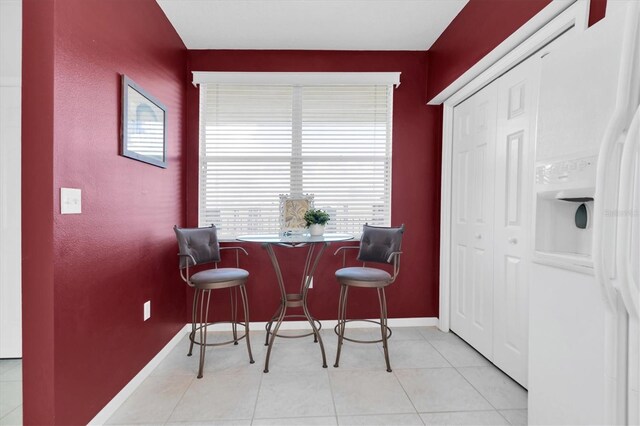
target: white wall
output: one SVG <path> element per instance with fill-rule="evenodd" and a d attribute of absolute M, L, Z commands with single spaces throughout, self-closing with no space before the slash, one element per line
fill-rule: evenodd
<path fill-rule="evenodd" d="M 0 0 L 0 358 L 14 358 L 22 356 L 21 297 L 21 117 L 22 5 L 21 0 Z"/>

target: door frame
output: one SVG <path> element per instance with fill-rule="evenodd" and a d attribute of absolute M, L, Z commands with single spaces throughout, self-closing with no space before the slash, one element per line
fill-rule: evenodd
<path fill-rule="evenodd" d="M 443 127 L 441 177 L 440 247 L 439 306 L 439 315 L 438 328 L 444 332 L 448 332 L 450 327 L 451 244 L 452 208 L 453 113 L 454 107 L 514 67 L 561 35 L 570 30 L 584 31 L 588 26 L 589 0 L 556 0 L 551 3 L 475 65 L 429 102 L 430 105 L 443 104 Z"/>
<path fill-rule="evenodd" d="M 21 0 L 2 2 L 2 13 L 13 23 L 0 27 L 0 36 L 10 41 L 2 55 L 2 63 L 14 62 L 5 75 L 0 76 L 0 84 L 2 92 L 0 104 L 2 127 L 0 131 L 0 303 L 0 358 L 22 358 L 22 276 L 21 247 L 22 243 L 21 232 L 22 227 L 21 210 L 22 189 L 21 184 L 22 155 L 21 150 L 22 90 L 22 15 L 23 5 Z"/>

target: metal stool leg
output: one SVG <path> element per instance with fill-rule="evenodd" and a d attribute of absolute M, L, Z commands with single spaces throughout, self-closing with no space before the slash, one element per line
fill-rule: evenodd
<path fill-rule="evenodd" d="M 238 345 L 237 330 L 237 287 L 230 288 L 231 308 L 231 321 L 234 345 Z"/>
<path fill-rule="evenodd" d="M 192 330 L 190 334 L 189 333 L 190 345 L 189 350 L 187 356 L 192 356 L 192 353 L 194 342 L 196 330 L 197 310 L 197 304 L 199 296 L 200 290 L 196 288 L 194 292 L 192 311 Z"/>
<path fill-rule="evenodd" d="M 240 292 L 242 300 L 244 313 L 245 331 L 245 335 L 250 362 L 252 364 L 255 362 L 252 355 L 250 340 L 249 320 L 248 299 L 245 286 L 243 284 L 240 288 Z"/>
<path fill-rule="evenodd" d="M 387 368 L 387 372 L 392 372 L 389 356 L 387 334 L 387 310 L 386 297 L 384 288 L 377 288 L 380 307 L 380 324 L 381 334 L 383 342 L 384 355 Z"/>
<path fill-rule="evenodd" d="M 339 361 L 344 338 L 344 334 L 346 326 L 346 308 L 348 291 L 348 287 L 345 285 L 341 285 L 341 289 L 339 299 L 338 325 L 339 329 L 339 333 L 337 349 L 336 358 L 334 365 L 335 368 L 339 367 Z"/>
<path fill-rule="evenodd" d="M 209 305 L 210 300 L 211 290 L 205 290 L 207 298 L 206 308 L 203 306 L 204 302 L 204 293 L 202 296 L 200 306 L 200 351 L 199 370 L 197 378 L 203 378 L 203 372 L 205 356 L 206 348 L 207 332 Z"/>

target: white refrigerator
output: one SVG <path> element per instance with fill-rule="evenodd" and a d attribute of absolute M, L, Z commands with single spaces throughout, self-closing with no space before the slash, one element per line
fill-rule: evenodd
<path fill-rule="evenodd" d="M 604 20 L 581 33 L 569 36 L 542 60 L 536 151 L 536 202 L 534 250 L 530 294 L 529 387 L 529 424 L 640 424 L 640 330 L 639 326 L 640 200 L 640 165 L 639 156 L 640 120 L 640 1 L 609 0 Z"/>

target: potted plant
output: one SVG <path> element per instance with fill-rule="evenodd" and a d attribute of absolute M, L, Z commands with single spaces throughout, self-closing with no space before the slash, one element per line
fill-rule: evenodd
<path fill-rule="evenodd" d="M 304 215 L 304 219 L 306 223 L 306 227 L 309 228 L 311 236 L 319 236 L 323 235 L 326 223 L 330 220 L 330 216 L 326 211 L 319 209 L 308 209 Z"/>

